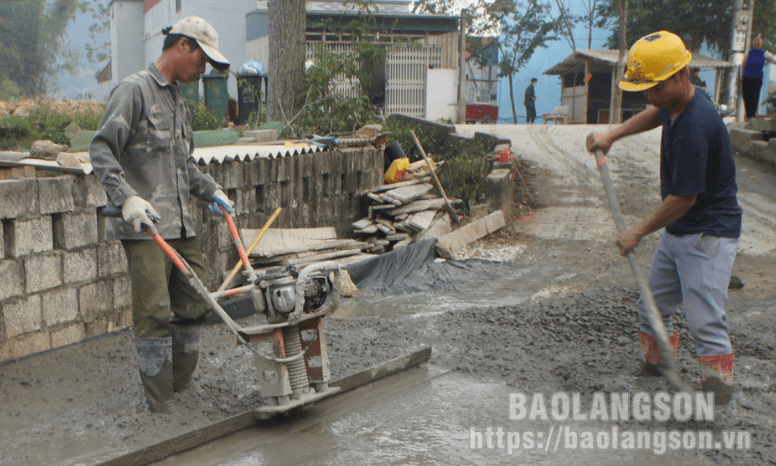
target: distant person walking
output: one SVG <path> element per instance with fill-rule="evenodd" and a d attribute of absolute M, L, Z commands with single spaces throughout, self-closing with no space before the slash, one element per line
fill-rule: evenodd
<path fill-rule="evenodd" d="M 762 34 L 757 34 L 752 41 L 752 48 L 745 54 L 742 65 L 742 91 L 747 121 L 752 118 L 756 117 L 759 104 L 760 91 L 762 86 L 764 65 L 766 60 L 772 63 L 776 64 L 776 58 L 768 51 L 763 48 L 764 40 Z"/>
<path fill-rule="evenodd" d="M 534 85 L 538 81 L 537 78 L 532 78 L 530 83 L 525 92 L 524 103 L 526 110 L 526 120 L 527 124 L 533 124 L 536 117 L 536 113 L 535 102 L 537 99 L 535 93 Z"/>

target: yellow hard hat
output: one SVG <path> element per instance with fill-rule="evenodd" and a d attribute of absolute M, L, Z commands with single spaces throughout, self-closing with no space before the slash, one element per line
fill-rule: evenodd
<path fill-rule="evenodd" d="M 642 91 L 650 88 L 667 79 L 686 66 L 691 61 L 692 55 L 686 48 L 682 40 L 676 35 L 667 31 L 661 31 L 642 37 L 630 49 L 627 60 L 627 72 L 619 83 L 619 87 L 626 91 Z"/>

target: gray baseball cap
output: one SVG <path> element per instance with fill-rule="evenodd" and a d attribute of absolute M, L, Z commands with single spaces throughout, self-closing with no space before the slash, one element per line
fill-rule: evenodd
<path fill-rule="evenodd" d="M 230 67 L 230 63 L 219 50 L 218 33 L 207 21 L 200 17 L 194 16 L 188 16 L 175 23 L 167 34 L 180 34 L 196 40 L 210 60 L 211 65 L 222 72 Z"/>

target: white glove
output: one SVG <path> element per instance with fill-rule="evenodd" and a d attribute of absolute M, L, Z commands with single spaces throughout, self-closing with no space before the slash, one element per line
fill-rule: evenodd
<path fill-rule="evenodd" d="M 144 231 L 143 224 L 152 229 L 154 228 L 153 222 L 160 221 L 161 217 L 151 204 L 138 196 L 134 195 L 127 198 L 122 205 L 122 216 L 124 221 L 133 225 L 135 232 L 140 233 Z"/>
<path fill-rule="evenodd" d="M 224 215 L 220 207 L 223 207 L 227 213 L 232 214 L 234 211 L 233 207 L 234 203 L 226 195 L 221 189 L 217 189 L 213 196 L 213 203 L 210 205 L 208 207 L 212 214 L 221 216 L 225 216 Z"/>

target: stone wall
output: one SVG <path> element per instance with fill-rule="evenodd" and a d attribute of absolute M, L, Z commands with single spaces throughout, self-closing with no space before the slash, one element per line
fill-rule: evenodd
<path fill-rule="evenodd" d="M 126 258 L 120 242 L 104 240 L 105 220 L 101 213 L 107 199 L 94 175 L 71 175 L 44 177 L 2 180 L 0 184 L 0 288 L 0 361 L 13 359 L 80 341 L 132 325 Z M 210 173 L 235 202 L 236 221 L 239 228 L 261 228 L 277 207 L 284 208 L 272 227 L 285 228 L 334 226 L 341 238 L 351 234 L 350 224 L 366 214 L 361 194 L 381 184 L 383 173 L 383 152 L 370 146 L 365 147 L 242 162 L 236 161 L 200 166 L 201 170 Z M 199 239 L 208 263 L 208 288 L 215 289 L 238 259 L 225 222 L 215 218 L 203 207 L 193 205 Z"/>

